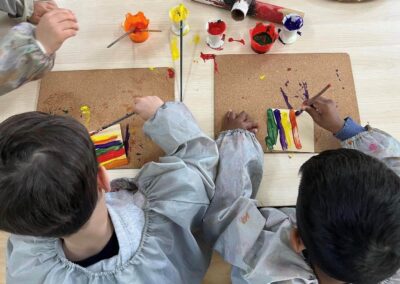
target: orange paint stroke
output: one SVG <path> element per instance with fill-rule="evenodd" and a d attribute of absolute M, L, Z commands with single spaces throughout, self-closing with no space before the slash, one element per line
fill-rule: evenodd
<path fill-rule="evenodd" d="M 125 32 L 127 32 L 131 30 L 136 29 L 134 32 L 129 35 L 132 41 L 137 43 L 141 43 L 147 40 L 149 36 L 149 32 L 142 32 L 139 30 L 143 30 L 147 29 L 150 21 L 145 16 L 142 11 L 137 13 L 138 14 L 132 15 L 131 13 L 127 13 L 125 17 L 125 21 L 123 25 Z"/>
<path fill-rule="evenodd" d="M 292 131 L 294 143 L 297 149 L 302 149 L 302 146 L 301 141 L 299 135 L 297 123 L 295 112 L 294 110 L 290 110 L 290 115 L 289 113 L 291 125 L 292 127 Z"/>
<path fill-rule="evenodd" d="M 285 135 L 287 142 L 288 147 L 291 147 L 292 145 L 292 141 L 291 136 L 292 129 L 288 114 L 287 112 L 282 110 L 281 113 L 281 123 L 284 130 Z"/>

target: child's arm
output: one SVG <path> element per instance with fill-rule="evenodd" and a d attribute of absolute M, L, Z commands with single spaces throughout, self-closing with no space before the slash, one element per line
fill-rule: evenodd
<path fill-rule="evenodd" d="M 43 16 L 37 28 L 28 23 L 22 23 L 12 28 L 10 32 L 5 37 L 0 40 L 0 95 L 7 93 L 27 82 L 41 78 L 46 73 L 51 70 L 54 64 L 54 54 L 61 46 L 66 39 L 75 35 L 78 29 L 75 16 L 70 11 L 62 9 L 56 9 Z"/>
<path fill-rule="evenodd" d="M 400 143 L 390 135 L 380 130 L 369 127 L 362 127 L 349 118 L 344 120 L 340 118 L 335 103 L 331 100 L 319 97 L 313 104 L 313 107 L 307 105 L 305 109 L 311 116 L 318 125 L 331 132 L 341 141 L 342 147 L 351 149 L 355 149 L 379 159 L 391 168 L 400 176 Z"/>

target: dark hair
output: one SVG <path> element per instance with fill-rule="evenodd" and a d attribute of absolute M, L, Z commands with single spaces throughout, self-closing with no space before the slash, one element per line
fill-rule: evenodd
<path fill-rule="evenodd" d="M 394 275 L 400 267 L 400 178 L 382 162 L 370 156 L 355 150 L 341 149 L 323 152 L 307 161 L 300 169 L 301 179 L 297 204 L 297 222 L 299 233 L 306 247 L 312 265 L 317 266 L 327 274 L 335 279 L 346 282 L 367 284 L 372 283 L 377 283 Z"/>
<path fill-rule="evenodd" d="M 38 112 L 29 112 L 13 116 L 0 124 L 0 229 L 16 234 L 46 237 L 60 237 L 67 236 L 76 232 L 88 221 L 97 203 L 98 196 L 97 185 L 97 174 L 98 168 L 94 146 L 86 129 L 77 121 L 72 118 L 47 114 Z"/>

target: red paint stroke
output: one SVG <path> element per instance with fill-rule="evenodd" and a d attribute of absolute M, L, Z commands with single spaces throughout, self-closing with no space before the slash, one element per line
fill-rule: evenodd
<path fill-rule="evenodd" d="M 201 55 L 200 56 L 203 60 L 205 62 L 208 60 L 213 60 L 214 62 L 214 71 L 217 72 L 218 72 L 218 65 L 216 59 L 216 55 L 214 54 L 206 54 L 201 52 Z"/>
<path fill-rule="evenodd" d="M 169 67 L 167 71 L 168 72 L 168 76 L 171 80 L 172 79 L 175 77 L 175 73 L 174 69 L 170 68 Z"/>
<path fill-rule="evenodd" d="M 215 22 L 209 22 L 208 25 L 208 33 L 212 35 L 220 35 L 224 33 L 226 29 L 226 24 L 224 21 L 220 20 L 219 20 Z"/>
<path fill-rule="evenodd" d="M 294 110 L 290 110 L 289 115 L 292 128 L 292 132 L 294 143 L 297 149 L 301 149 L 302 148 L 301 141 L 299 136 L 297 123 L 295 111 Z"/>
<path fill-rule="evenodd" d="M 238 42 L 242 44 L 243 45 L 245 45 L 245 40 L 243 39 L 238 40 L 234 39 L 231 37 L 227 40 L 230 42 Z"/>
<path fill-rule="evenodd" d="M 284 99 L 286 104 L 288 108 L 288 109 L 292 109 L 293 108 L 289 101 L 288 95 L 286 94 L 282 88 L 280 88 L 281 94 L 283 98 Z"/>
<path fill-rule="evenodd" d="M 97 159 L 98 163 L 102 163 L 112 159 L 117 158 L 121 156 L 125 155 L 125 149 L 123 148 L 120 149 L 115 151 L 115 150 L 110 151 L 97 157 Z"/>

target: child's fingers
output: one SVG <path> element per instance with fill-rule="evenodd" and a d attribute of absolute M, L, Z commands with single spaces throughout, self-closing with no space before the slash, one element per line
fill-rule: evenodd
<path fill-rule="evenodd" d="M 79 29 L 79 27 L 77 23 L 72 21 L 65 21 L 59 24 L 62 31 L 72 29 L 78 31 Z"/>
<path fill-rule="evenodd" d="M 69 30 L 64 30 L 63 33 L 63 37 L 65 41 L 67 39 L 73 37 L 77 35 L 77 30 L 73 29 L 67 29 Z"/>
<path fill-rule="evenodd" d="M 304 109 L 313 119 L 315 121 L 319 121 L 320 117 L 320 113 L 314 108 L 310 106 L 305 106 Z"/>
<path fill-rule="evenodd" d="M 247 119 L 247 115 L 248 117 L 247 112 L 246 114 L 243 110 L 238 116 L 237 118 L 242 121 L 246 121 Z"/>

